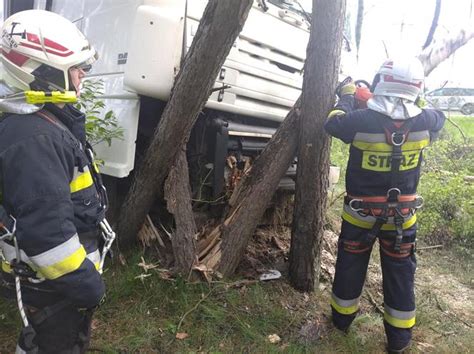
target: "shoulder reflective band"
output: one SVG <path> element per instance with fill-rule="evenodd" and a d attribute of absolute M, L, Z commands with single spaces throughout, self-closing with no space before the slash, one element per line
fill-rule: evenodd
<path fill-rule="evenodd" d="M 73 103 L 77 102 L 77 97 L 75 91 L 67 91 L 63 92 L 59 91 L 53 91 L 49 92 L 41 91 L 25 91 L 26 102 L 30 104 L 56 103 Z"/>

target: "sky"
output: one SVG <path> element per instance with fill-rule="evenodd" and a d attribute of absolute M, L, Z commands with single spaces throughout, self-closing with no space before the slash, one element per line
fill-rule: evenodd
<path fill-rule="evenodd" d="M 357 15 L 357 0 L 347 0 L 347 13 L 350 17 L 353 46 L 353 52 L 343 61 L 344 71 L 352 71 L 350 75 L 360 79 L 365 79 L 370 82 L 375 72 L 386 57 L 384 42 L 390 56 L 405 55 L 415 56 L 420 52 L 428 34 L 431 24 L 435 8 L 436 0 L 365 0 L 364 18 L 359 55 L 359 61 L 356 60 L 355 31 L 355 22 Z M 474 87 L 474 38 L 435 69 L 426 79 L 426 88 L 431 89 L 439 87 L 446 81 L 452 86 L 461 86 Z M 442 0 L 441 12 L 434 38 L 442 38 L 458 32 L 460 28 L 474 27 L 474 0 Z M 312 0 L 306 0 L 308 4 Z"/>

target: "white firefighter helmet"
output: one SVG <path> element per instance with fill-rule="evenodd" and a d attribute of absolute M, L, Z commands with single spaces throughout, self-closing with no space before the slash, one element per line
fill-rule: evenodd
<path fill-rule="evenodd" d="M 22 90 L 63 91 L 73 90 L 68 72 L 71 67 L 79 67 L 87 70 L 97 58 L 96 52 L 85 37 L 73 23 L 56 13 L 40 10 L 27 10 L 15 14 L 6 19 L 2 27 L 2 39 L 1 60 L 3 64 L 3 75 L 8 84 Z"/>
<path fill-rule="evenodd" d="M 372 88 L 374 95 L 403 98 L 413 102 L 415 102 L 421 91 L 424 81 L 424 71 L 421 62 L 416 58 L 402 58 L 400 59 L 390 59 L 385 61 L 380 68 L 375 76 Z"/>

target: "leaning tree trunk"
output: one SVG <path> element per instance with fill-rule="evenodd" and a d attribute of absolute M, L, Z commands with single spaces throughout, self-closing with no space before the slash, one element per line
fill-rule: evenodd
<path fill-rule="evenodd" d="M 337 82 L 341 51 L 343 23 L 346 4 L 346 0 L 313 0 L 312 25 L 304 73 L 301 114 L 299 128 L 299 142 L 295 202 L 289 262 L 290 280 L 294 288 L 305 291 L 312 291 L 319 281 L 320 259 L 320 246 L 322 239 L 326 211 L 329 165 L 329 154 L 330 140 L 324 129 L 327 113 L 334 104 L 334 93 Z"/>
<path fill-rule="evenodd" d="M 424 67 L 425 72 L 425 76 L 427 76 L 442 62 L 448 58 L 458 49 L 463 46 L 474 37 L 474 27 L 473 26 L 462 30 L 453 36 L 439 40 L 434 40 L 431 45 L 424 49 L 418 57 L 421 61 Z"/>
<path fill-rule="evenodd" d="M 157 196 L 161 194 L 164 181 L 177 157 L 178 153 L 189 137 L 191 129 L 210 94 L 217 74 L 242 28 L 254 0 L 210 0 L 205 10 L 201 20 L 194 40 L 177 77 L 171 96 L 162 116 L 149 147 L 120 212 L 118 231 L 121 246 L 126 246 L 135 242 L 137 234 L 146 216 Z"/>
<path fill-rule="evenodd" d="M 252 166 L 249 175 L 245 176 L 234 192 L 229 202 L 230 207 L 222 224 L 212 231 L 208 238 L 210 246 L 201 256 L 201 261 L 210 269 L 216 270 L 225 276 L 229 276 L 234 272 L 240 261 L 250 238 L 262 217 L 281 179 L 294 159 L 296 152 L 298 133 L 299 99 L 294 107 L 288 114 L 285 120 Z"/>

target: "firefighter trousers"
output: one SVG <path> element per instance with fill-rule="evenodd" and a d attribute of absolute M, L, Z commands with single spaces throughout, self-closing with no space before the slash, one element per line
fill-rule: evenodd
<path fill-rule="evenodd" d="M 412 334 L 412 328 L 415 323 L 415 309 L 414 278 L 416 267 L 415 249 L 416 229 L 416 224 L 403 231 L 403 236 L 400 253 L 394 250 L 396 231 L 381 231 L 378 236 L 380 248 L 380 253 L 383 281 L 384 307 L 384 324 L 389 350 L 399 350 L 409 345 Z M 358 227 L 343 220 L 341 232 L 338 243 L 338 252 L 335 275 L 332 292 L 331 305 L 334 325 L 340 329 L 346 331 L 356 316 L 359 309 L 359 302 L 366 276 L 370 256 L 375 239 L 371 240 L 367 237 L 369 230 Z"/>
<path fill-rule="evenodd" d="M 80 354 L 85 353 L 89 345 L 90 339 L 93 310 L 79 309 L 66 301 L 62 295 L 46 286 L 28 284 L 22 282 L 22 291 L 23 302 L 29 325 L 20 332 L 16 353 L 53 354 L 57 353 Z M 1 285 L 0 290 L 1 295 L 12 301 L 13 306 L 16 301 L 15 289 L 12 276 L 3 272 L 0 276 Z"/>

